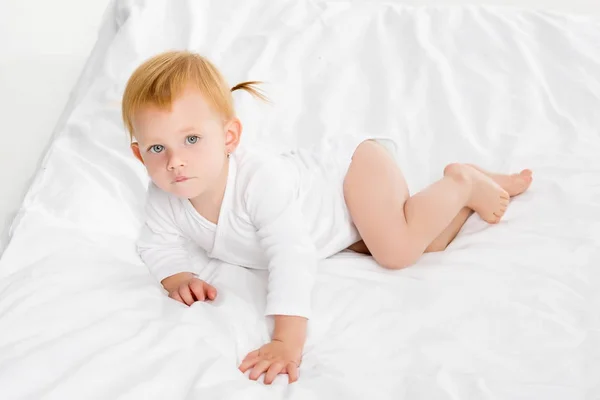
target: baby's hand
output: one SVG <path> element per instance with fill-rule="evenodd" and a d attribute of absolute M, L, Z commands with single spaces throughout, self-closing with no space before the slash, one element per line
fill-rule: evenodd
<path fill-rule="evenodd" d="M 257 380 L 263 373 L 265 374 L 264 383 L 271 384 L 278 374 L 288 374 L 288 382 L 292 383 L 298 380 L 298 370 L 302 355 L 302 346 L 295 345 L 276 340 L 274 340 L 258 349 L 252 352 L 247 355 L 239 367 L 242 374 L 251 369 L 249 376 L 250 380 Z"/>
<path fill-rule="evenodd" d="M 174 275 L 163 280 L 162 283 L 165 288 L 169 293 L 169 297 L 185 304 L 189 306 L 196 301 L 214 300 L 216 298 L 217 292 L 213 286 L 204 281 L 197 278 L 192 273 L 183 273 Z"/>

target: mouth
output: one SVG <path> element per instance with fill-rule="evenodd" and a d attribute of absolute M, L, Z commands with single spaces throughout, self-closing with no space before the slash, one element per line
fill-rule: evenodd
<path fill-rule="evenodd" d="M 184 182 L 190 179 L 190 178 L 183 176 L 177 176 L 174 180 L 173 182 L 177 183 Z"/>

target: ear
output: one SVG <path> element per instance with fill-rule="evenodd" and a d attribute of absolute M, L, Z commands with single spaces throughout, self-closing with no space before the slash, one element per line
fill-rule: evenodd
<path fill-rule="evenodd" d="M 130 144 L 131 148 L 131 149 L 135 157 L 143 164 L 144 164 L 144 162 L 141 156 L 141 155 L 138 143 L 134 143 L 136 142 Z"/>
<path fill-rule="evenodd" d="M 237 147 L 239 143 L 241 136 L 242 130 L 242 126 L 240 121 L 238 118 L 234 118 L 228 122 L 225 127 L 225 143 L 226 149 L 228 153 L 233 153 Z"/>

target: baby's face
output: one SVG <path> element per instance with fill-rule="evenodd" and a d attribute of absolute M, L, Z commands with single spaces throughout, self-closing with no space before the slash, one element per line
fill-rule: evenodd
<path fill-rule="evenodd" d="M 179 197 L 190 199 L 201 195 L 214 188 L 225 166 L 228 151 L 233 151 L 230 134 L 220 115 L 212 110 L 198 90 L 188 89 L 173 102 L 171 110 L 162 110 L 154 106 L 146 106 L 136 113 L 132 122 L 141 158 L 152 180 L 158 187 Z"/>

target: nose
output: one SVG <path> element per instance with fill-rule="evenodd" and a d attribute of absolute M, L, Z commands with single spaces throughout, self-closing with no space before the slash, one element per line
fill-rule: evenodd
<path fill-rule="evenodd" d="M 181 154 L 171 150 L 168 154 L 167 169 L 170 170 L 174 170 L 177 168 L 184 167 L 186 164 Z"/>

